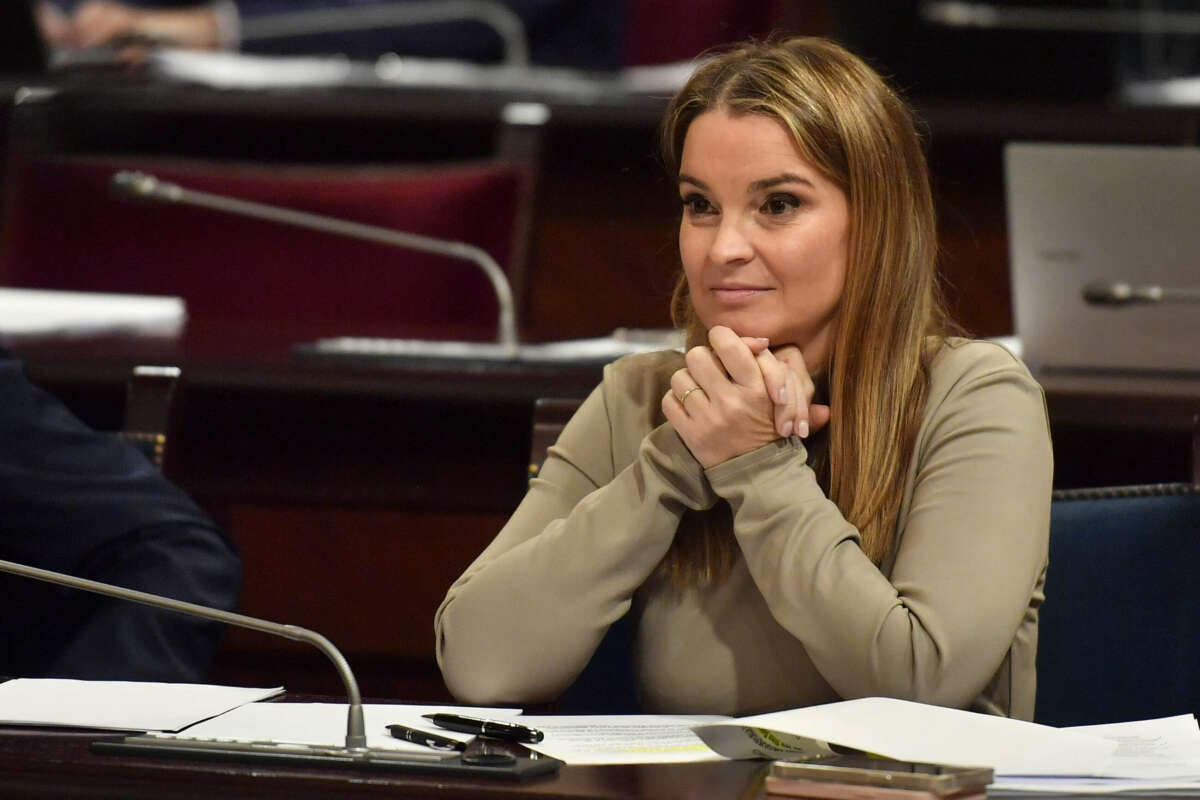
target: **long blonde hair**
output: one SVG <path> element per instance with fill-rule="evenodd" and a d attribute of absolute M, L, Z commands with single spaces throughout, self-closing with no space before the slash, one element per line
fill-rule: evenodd
<path fill-rule="evenodd" d="M 775 43 L 747 43 L 705 61 L 669 105 L 661 131 L 662 154 L 667 167 L 677 176 L 688 126 L 701 114 L 718 108 L 733 114 L 759 114 L 779 120 L 791 133 L 803 157 L 846 194 L 850 215 L 847 274 L 837 316 L 827 377 L 832 416 L 828 431 L 827 494 L 862 535 L 862 550 L 878 565 L 890 551 L 908 464 L 925 403 L 933 341 L 955 330 L 942 301 L 936 273 L 936 221 L 926 161 L 910 110 L 881 77 L 857 57 L 828 39 L 801 37 Z M 714 531 L 729 525 L 727 509 L 700 536 L 678 537 L 664 564 L 686 583 L 705 583 L 723 572 L 732 561 L 732 538 Z M 672 302 L 672 317 L 687 331 L 689 344 L 706 344 L 706 330 L 693 311 L 685 276 L 680 275 Z"/>

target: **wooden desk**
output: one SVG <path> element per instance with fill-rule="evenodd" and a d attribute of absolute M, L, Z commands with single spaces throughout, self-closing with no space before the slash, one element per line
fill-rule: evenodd
<path fill-rule="evenodd" d="M 125 380 L 134 364 L 174 364 L 183 368 L 166 468 L 170 476 L 221 514 L 220 505 L 249 503 L 509 514 L 523 495 L 534 399 L 545 396 L 583 397 L 599 383 L 602 369 L 597 363 L 547 364 L 484 362 L 363 360 L 294 356 L 291 343 L 315 339 L 317 332 L 273 328 L 242 335 L 193 317 L 182 340 L 124 339 L 58 340 L 15 344 L 32 380 L 64 398 L 93 426 L 109 430 L 119 424 Z"/>
<path fill-rule="evenodd" d="M 401 797 L 406 798 L 556 798 L 578 800 L 671 800 L 760 798 L 765 761 L 740 761 L 698 764 L 585 767 L 565 767 L 556 775 L 520 782 L 505 782 L 380 771 L 345 771 L 295 767 L 267 767 L 214 762 L 95 755 L 88 747 L 100 734 L 72 731 L 49 731 L 26 728 L 0 728 L 0 798 L 104 798 L 174 800 L 232 797 L 285 798 Z"/>
<path fill-rule="evenodd" d="M 1046 392 L 1055 452 L 1055 488 L 1061 488 L 1193 481 L 1200 480 L 1200 375 L 1149 376 L 1115 372 L 1106 374 L 1056 371 L 1036 375 Z"/>

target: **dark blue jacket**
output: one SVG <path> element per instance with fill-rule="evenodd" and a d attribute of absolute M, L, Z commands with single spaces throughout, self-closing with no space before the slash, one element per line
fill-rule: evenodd
<path fill-rule="evenodd" d="M 232 544 L 183 492 L 171 484 L 135 448 L 81 424 L 57 399 L 28 383 L 19 360 L 0 348 L 0 558 L 228 610 L 236 606 L 241 582 L 241 563 Z M 201 681 L 212 662 L 222 625 L 126 602 L 40 583 L 27 578 L 0 573 L 0 675 L 172 681 Z"/>

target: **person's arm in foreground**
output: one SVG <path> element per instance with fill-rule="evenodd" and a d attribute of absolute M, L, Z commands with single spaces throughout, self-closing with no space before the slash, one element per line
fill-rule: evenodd
<path fill-rule="evenodd" d="M 241 566 L 233 545 L 190 499 L 170 483 L 134 448 L 82 424 L 51 396 L 27 383 L 18 360 L 0 352 L 0 558 L 229 610 L 235 607 L 240 588 Z M 10 642 L 0 652 L 9 665 L 20 665 L 22 674 L 90 678 L 183 681 L 201 680 L 211 661 L 223 626 L 123 601 L 43 585 L 17 576 L 1 576 L 0 593 L 10 610 L 2 626 Z"/>
<path fill-rule="evenodd" d="M 449 590 L 435 620 L 438 656 L 445 680 L 455 696 L 467 702 L 537 702 L 556 698 L 582 670 L 609 626 L 628 611 L 633 594 L 646 580 L 668 550 L 685 510 L 707 508 L 715 502 L 699 464 L 658 412 L 659 398 L 650 393 L 653 381 L 619 379 L 619 372 L 635 361 L 607 368 L 605 382 L 587 399 L 564 430 L 519 508 L 499 535 Z M 829 417 L 825 407 L 808 408 L 812 385 L 802 386 L 786 366 L 792 354 L 776 358 L 764 355 L 764 382 L 779 402 L 772 412 L 777 430 L 791 430 L 815 412 L 814 425 L 818 427 Z M 619 469 L 613 431 L 619 428 L 649 430 L 629 466 Z M 764 354 L 766 341 L 746 340 L 747 348 Z"/>
<path fill-rule="evenodd" d="M 688 509 L 707 508 L 714 500 L 697 464 L 670 425 L 661 424 L 645 437 L 632 464 L 615 471 L 611 404 L 653 412 L 657 397 L 614 397 L 615 387 L 609 366 L 604 384 L 591 394 L 565 428 L 522 503 L 495 540 L 450 589 L 435 618 L 438 657 L 448 688 L 461 700 L 472 703 L 545 701 L 556 698 L 583 668 L 608 627 L 629 609 L 633 593 L 649 576 L 670 546 L 681 516 Z"/>

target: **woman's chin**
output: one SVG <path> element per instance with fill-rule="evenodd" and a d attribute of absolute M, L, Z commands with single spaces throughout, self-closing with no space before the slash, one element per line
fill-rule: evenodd
<path fill-rule="evenodd" d="M 772 348 L 793 344 L 803 349 L 803 346 L 792 337 L 782 332 L 751 323 L 739 322 L 735 320 L 719 320 L 706 327 L 707 331 L 718 325 L 727 327 L 740 337 L 766 339 Z"/>

